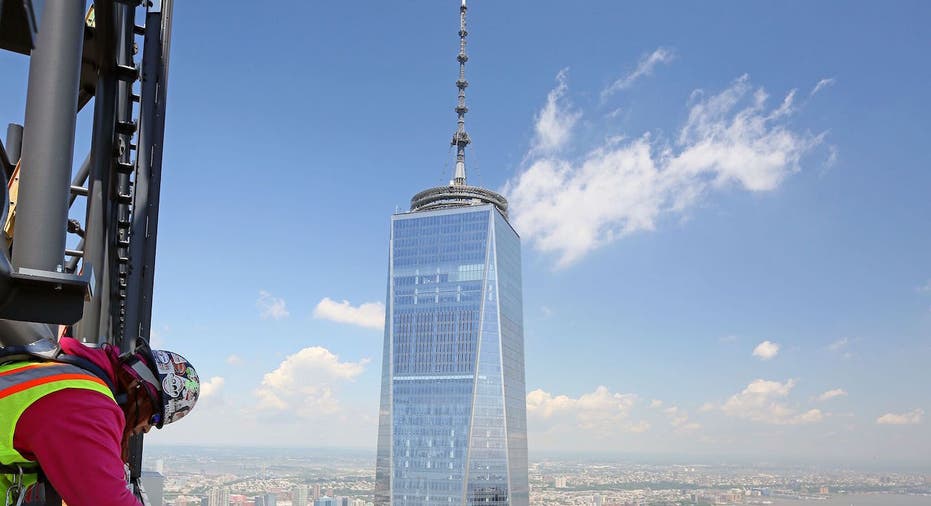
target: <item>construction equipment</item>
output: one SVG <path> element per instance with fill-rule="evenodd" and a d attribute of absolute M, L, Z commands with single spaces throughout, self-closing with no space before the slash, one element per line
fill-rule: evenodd
<path fill-rule="evenodd" d="M 0 344 L 5 351 L 42 352 L 55 344 L 59 326 L 71 325 L 73 336 L 87 343 L 109 343 L 131 352 L 139 338 L 148 343 L 150 334 L 173 0 L 93 0 L 88 7 L 86 0 L 0 0 L 0 48 L 31 56 L 23 126 L 10 124 L 5 142 L 0 142 L 0 169 L 4 174 L 2 234 L 6 242 L 0 242 Z M 77 168 L 72 166 L 77 113 L 90 103 L 94 105 L 91 141 L 87 156 Z M 141 501 L 147 503 L 140 485 L 142 436 L 135 438 L 130 460 L 131 480 Z M 69 210 L 77 199 L 85 199 L 85 219 L 69 219 Z M 62 504 L 53 490 L 45 490 L 45 505 Z M 68 234 L 73 234 L 76 247 L 68 248 Z"/>

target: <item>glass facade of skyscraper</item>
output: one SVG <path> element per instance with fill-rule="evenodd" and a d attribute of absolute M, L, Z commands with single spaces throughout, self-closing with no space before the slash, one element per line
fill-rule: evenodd
<path fill-rule="evenodd" d="M 523 348 L 520 247 L 518 235 L 493 204 L 399 214 L 392 217 L 388 291 L 376 477 L 376 504 L 400 506 L 481 505 L 496 506 L 526 506 L 528 502 L 526 419 Z"/>

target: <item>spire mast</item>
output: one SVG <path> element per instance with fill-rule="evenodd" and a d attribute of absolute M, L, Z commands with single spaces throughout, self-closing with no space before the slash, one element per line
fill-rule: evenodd
<path fill-rule="evenodd" d="M 465 147 L 470 144 L 470 139 L 465 129 L 465 113 L 469 111 L 465 103 L 465 89 L 468 85 L 465 76 L 465 63 L 469 60 L 466 51 L 466 38 L 468 34 L 466 27 L 466 15 L 467 9 L 466 0 L 461 0 L 460 13 L 460 48 L 457 58 L 459 65 L 459 77 L 456 83 L 458 90 L 458 101 L 455 110 L 458 116 L 457 129 L 452 138 L 451 144 L 457 148 L 455 171 L 451 186 L 466 186 L 465 158 Z"/>

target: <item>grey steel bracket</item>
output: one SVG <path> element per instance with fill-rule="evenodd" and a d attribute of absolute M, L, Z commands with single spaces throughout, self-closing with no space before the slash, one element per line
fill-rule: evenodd
<path fill-rule="evenodd" d="M 4 255 L 0 255 L 0 285 L 0 318 L 12 320 L 57 324 L 72 324 L 81 319 L 85 301 L 90 299 L 94 278 L 93 271 L 88 265 L 82 273 L 74 274 L 62 272 L 51 272 L 28 268 L 13 269 Z"/>
<path fill-rule="evenodd" d="M 0 0 L 0 49 L 4 49 L 27 55 L 34 49 L 39 22 L 39 18 L 31 0 Z"/>

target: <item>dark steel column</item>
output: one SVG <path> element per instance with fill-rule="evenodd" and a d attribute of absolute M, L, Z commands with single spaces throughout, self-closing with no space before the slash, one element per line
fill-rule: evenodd
<path fill-rule="evenodd" d="M 150 4 L 146 14 L 142 67 L 139 118 L 139 127 L 130 248 L 130 267 L 128 276 L 124 339 L 124 346 L 134 346 L 135 338 L 140 337 L 149 342 L 150 335 L 160 193 L 162 154 L 164 136 L 173 0 L 155 0 Z M 143 452 L 143 435 L 133 437 L 131 444 L 130 463 L 131 478 L 135 484 L 141 475 L 141 464 Z"/>
<path fill-rule="evenodd" d="M 91 164 L 87 187 L 88 191 L 85 225 L 85 241 L 83 261 L 84 268 L 91 267 L 95 275 L 93 290 L 94 296 L 84 304 L 83 318 L 75 327 L 75 337 L 92 343 L 109 342 L 109 314 L 108 309 L 110 300 L 109 285 L 110 274 L 107 263 L 109 247 L 108 234 L 108 221 L 111 204 L 111 167 L 113 163 L 113 143 L 115 134 L 116 62 L 114 55 L 115 36 L 113 0 L 95 1 L 95 42 L 97 50 L 95 55 L 98 76 L 94 101 L 94 115 L 91 154 Z"/>
<path fill-rule="evenodd" d="M 129 266 L 125 259 L 129 258 L 130 231 L 115 224 L 131 219 L 130 202 L 119 199 L 111 214 L 110 244 L 116 245 L 111 258 L 110 269 L 115 276 L 111 278 L 111 292 L 110 319 L 113 324 L 114 338 L 123 350 L 128 350 L 135 336 L 127 339 L 125 331 L 125 309 L 128 292 L 127 280 L 129 272 Z M 131 98 L 133 83 L 125 80 L 117 84 L 116 111 L 117 125 L 123 125 L 123 129 L 117 128 L 116 151 L 120 165 L 130 165 L 132 161 L 132 145 L 133 103 Z M 116 5 L 116 20 L 117 32 L 116 59 L 119 66 L 130 67 L 136 66 L 133 59 L 134 43 L 135 8 L 121 3 Z M 120 196 L 133 194 L 128 171 L 116 171 L 116 190 Z"/>
<path fill-rule="evenodd" d="M 153 4 L 147 14 L 143 61 L 138 146 L 130 252 L 131 264 L 128 282 L 129 290 L 126 311 L 126 339 L 142 337 L 148 341 L 150 332 L 161 176 L 162 151 L 164 135 L 172 12 L 173 0 L 164 0 Z"/>
<path fill-rule="evenodd" d="M 20 179 L 17 225 L 12 261 L 14 266 L 54 271 L 63 267 L 69 186 L 73 153 L 83 38 L 83 26 L 85 0 L 58 0 L 45 2 L 36 47 L 31 56 L 29 72 L 22 153 L 23 170 Z"/>

